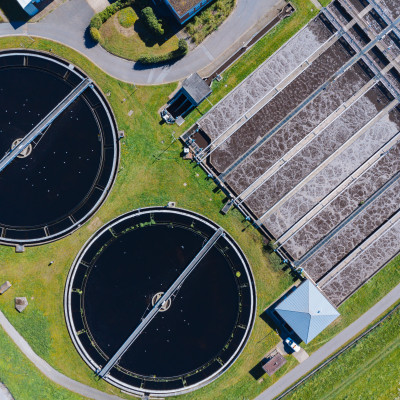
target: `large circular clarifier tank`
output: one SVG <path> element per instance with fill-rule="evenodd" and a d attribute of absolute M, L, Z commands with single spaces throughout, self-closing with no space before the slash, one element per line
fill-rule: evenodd
<path fill-rule="evenodd" d="M 34 245 L 55 240 L 74 231 L 94 213 L 106 198 L 114 181 L 118 166 L 119 152 L 116 124 L 110 107 L 99 89 L 91 83 L 46 127 L 21 154 L 0 170 L 0 243 Z M 36 127 L 82 82 L 87 78 L 82 72 L 68 62 L 42 53 L 23 51 L 8 51 L 0 53 L 0 147 L 1 159 Z"/>
<path fill-rule="evenodd" d="M 80 355 L 93 371 L 99 372 L 118 351 L 134 331 L 146 318 L 158 300 L 177 280 L 220 228 L 217 224 L 195 213 L 181 209 L 156 207 L 137 210 L 121 216 L 107 224 L 88 241 L 75 260 L 68 277 L 65 292 L 65 314 L 70 335 Z M 225 231 L 209 249 L 194 269 L 181 284 L 177 286 L 170 298 L 103 378 L 110 383 L 126 391 L 136 394 L 150 393 L 154 396 L 163 397 L 193 390 L 214 380 L 231 366 L 244 348 L 253 327 L 256 308 L 255 288 L 251 270 L 245 256 L 231 237 Z"/>

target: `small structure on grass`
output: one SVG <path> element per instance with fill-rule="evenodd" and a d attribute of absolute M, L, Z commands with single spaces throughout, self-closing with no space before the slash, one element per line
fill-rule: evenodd
<path fill-rule="evenodd" d="M 16 297 L 15 300 L 15 309 L 19 312 L 20 312 L 24 311 L 28 304 L 26 297 Z"/>
<path fill-rule="evenodd" d="M 336 309 L 320 291 L 320 290 L 308 280 L 304 282 L 276 307 L 276 311 L 304 342 L 308 343 L 320 333 L 340 315 Z"/>
<path fill-rule="evenodd" d="M 286 359 L 278 352 L 272 354 L 264 361 L 267 361 L 263 365 L 262 367 L 265 372 L 270 376 L 271 376 L 286 363 Z"/>
<path fill-rule="evenodd" d="M 3 294 L 12 286 L 10 282 L 8 281 L 7 281 L 1 285 L 0 288 L 0 294 Z"/>
<path fill-rule="evenodd" d="M 164 0 L 164 1 L 168 7 L 172 12 L 175 18 L 182 24 L 187 21 L 195 15 L 205 6 L 213 0 Z"/>

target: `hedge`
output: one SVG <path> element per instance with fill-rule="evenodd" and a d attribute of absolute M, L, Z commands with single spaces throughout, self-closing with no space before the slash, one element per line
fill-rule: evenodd
<path fill-rule="evenodd" d="M 126 7 L 130 6 L 135 3 L 135 0 L 119 0 L 107 7 L 102 11 L 98 13 L 93 16 L 90 23 L 90 27 L 93 28 L 100 29 L 101 25 L 105 22 L 113 15 L 117 12 Z"/>
<path fill-rule="evenodd" d="M 98 43 L 101 39 L 101 35 L 98 29 L 94 27 L 91 27 L 90 30 L 90 34 L 93 40 Z"/>
<path fill-rule="evenodd" d="M 162 55 L 146 55 L 139 58 L 138 61 L 139 62 L 143 64 L 152 64 L 164 62 L 183 57 L 185 55 L 188 53 L 188 46 L 187 42 L 183 39 L 180 39 L 178 45 L 178 49 Z"/>
<path fill-rule="evenodd" d="M 156 17 L 154 13 L 152 8 L 148 6 L 149 7 L 143 8 L 141 12 L 147 25 L 150 29 L 152 31 L 157 35 L 162 35 L 164 34 L 164 30 L 160 22 Z"/>

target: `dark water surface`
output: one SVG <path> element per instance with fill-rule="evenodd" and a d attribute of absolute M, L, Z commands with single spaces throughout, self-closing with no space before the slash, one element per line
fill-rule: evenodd
<path fill-rule="evenodd" d="M 110 171 L 103 171 L 104 163 L 104 140 L 106 135 L 112 134 L 110 123 L 97 116 L 95 109 L 99 104 L 99 99 L 95 100 L 93 89 L 89 88 L 52 123 L 44 135 L 38 137 L 33 143 L 33 151 L 27 158 L 15 158 L 0 174 L 0 192 L 4 194 L 0 199 L 0 226 L 5 227 L 6 236 L 26 239 L 52 234 L 70 225 L 81 216 L 75 215 L 81 208 L 88 208 L 83 213 L 88 213 L 101 194 L 96 192 L 96 185 L 103 172 L 110 177 Z M 41 60 L 40 69 L 29 60 L 23 65 L 5 67 L 0 65 L 0 150 L 0 157 L 8 151 L 15 139 L 22 138 L 54 108 L 61 100 L 67 96 L 81 79 L 77 76 L 48 60 Z"/>
<path fill-rule="evenodd" d="M 111 358 L 138 325 L 151 308 L 151 300 L 156 293 L 166 291 L 209 239 L 215 230 L 187 216 L 179 215 L 164 215 L 160 214 L 147 215 L 138 225 L 136 217 L 121 229 L 112 228 L 113 236 L 107 231 L 89 246 L 89 251 L 83 258 L 91 267 L 79 266 L 72 286 L 82 291 L 81 300 L 82 316 L 78 307 L 72 312 L 78 321 L 76 325 L 82 324 L 87 331 L 90 345 L 84 347 L 91 357 L 103 365 L 106 359 Z M 149 381 L 158 388 L 164 388 L 168 383 L 180 388 L 184 379 L 200 381 L 220 368 L 237 351 L 247 326 L 252 320 L 250 287 L 252 285 L 246 272 L 246 267 L 225 238 L 220 238 L 187 279 L 172 299 L 172 304 L 168 310 L 157 315 L 120 360 L 118 366 L 111 371 L 111 375 L 125 374 L 124 380 L 136 385 L 131 379 L 131 375 L 139 378 L 141 383 Z M 84 334 L 79 336 L 85 343 Z"/>

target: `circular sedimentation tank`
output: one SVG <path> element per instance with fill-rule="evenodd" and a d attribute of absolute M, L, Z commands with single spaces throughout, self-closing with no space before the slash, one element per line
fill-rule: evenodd
<path fill-rule="evenodd" d="M 66 284 L 64 301 L 66 321 L 71 338 L 80 355 L 92 370 L 99 373 L 151 311 L 161 297 L 173 284 L 220 228 L 213 222 L 195 213 L 181 209 L 154 207 L 134 211 L 119 217 L 101 228 L 85 245 L 73 263 Z M 255 287 L 251 270 L 245 256 L 231 237 L 225 232 L 217 240 L 185 280 L 174 290 L 173 294 L 117 362 L 104 377 L 106 381 L 130 393 L 163 397 L 186 392 L 199 388 L 217 378 L 233 364 L 245 346 L 253 327 L 256 308 Z"/>
<path fill-rule="evenodd" d="M 43 131 L 27 148 L 0 171 L 0 243 L 34 245 L 53 241 L 74 231 L 95 212 L 106 198 L 113 183 L 118 166 L 119 150 L 116 125 L 112 111 L 99 88 L 93 82 L 63 111 Z M 83 81 L 87 78 L 83 72 L 68 62 L 44 53 L 23 50 L 0 52 L 0 146 L 1 158 L 21 143 L 24 138 Z"/>

